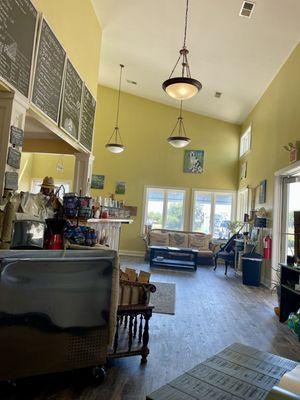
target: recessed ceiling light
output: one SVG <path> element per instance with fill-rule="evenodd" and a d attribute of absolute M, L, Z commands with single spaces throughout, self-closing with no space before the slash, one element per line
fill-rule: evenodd
<path fill-rule="evenodd" d="M 214 97 L 219 98 L 222 96 L 222 93 L 217 91 L 216 90 Z"/>
<path fill-rule="evenodd" d="M 244 1 L 241 8 L 239 15 L 239 16 L 251 19 L 255 6 L 255 3 L 251 1 Z"/>
<path fill-rule="evenodd" d="M 137 82 L 129 79 L 125 80 L 130 84 L 137 85 Z"/>

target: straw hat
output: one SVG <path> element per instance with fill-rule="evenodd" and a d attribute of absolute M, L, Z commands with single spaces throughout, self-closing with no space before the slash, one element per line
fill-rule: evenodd
<path fill-rule="evenodd" d="M 50 177 L 46 176 L 43 180 L 42 184 L 40 186 L 44 188 L 55 188 L 54 180 L 53 177 Z"/>

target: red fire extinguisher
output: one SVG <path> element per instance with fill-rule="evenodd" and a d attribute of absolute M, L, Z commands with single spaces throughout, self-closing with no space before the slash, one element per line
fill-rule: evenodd
<path fill-rule="evenodd" d="M 264 259 L 271 259 L 272 242 L 272 238 L 268 235 L 263 239 L 263 253 Z"/>

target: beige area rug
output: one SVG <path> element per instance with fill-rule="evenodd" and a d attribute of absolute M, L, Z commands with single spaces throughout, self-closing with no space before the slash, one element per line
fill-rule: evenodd
<path fill-rule="evenodd" d="M 150 302 L 154 307 L 153 312 L 155 313 L 168 314 L 175 315 L 176 291 L 176 284 L 174 283 L 150 282 L 156 286 L 156 292 L 151 294 L 150 298 Z"/>

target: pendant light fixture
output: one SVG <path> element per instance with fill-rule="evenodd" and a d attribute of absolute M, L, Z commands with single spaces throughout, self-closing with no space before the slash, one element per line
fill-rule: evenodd
<path fill-rule="evenodd" d="M 175 126 L 167 140 L 173 147 L 178 148 L 182 148 L 188 145 L 191 141 L 191 139 L 187 137 L 184 125 L 182 114 L 182 100 L 180 103 L 180 113 Z M 177 126 L 178 128 L 178 135 L 173 135 L 176 130 Z"/>
<path fill-rule="evenodd" d="M 120 102 L 121 88 L 122 74 L 124 66 L 124 65 L 120 64 L 120 68 L 119 87 L 118 93 L 117 110 L 115 127 L 112 134 L 109 139 L 108 143 L 105 145 L 106 149 L 115 154 L 123 152 L 125 150 L 125 146 L 123 145 L 119 129 L 119 116 Z"/>
<path fill-rule="evenodd" d="M 184 37 L 183 46 L 179 53 L 180 53 L 179 57 L 168 79 L 164 83 L 163 81 L 162 87 L 170 97 L 174 98 L 178 100 L 185 100 L 190 98 L 197 94 L 202 88 L 202 84 L 197 80 L 192 78 L 190 73 L 190 69 L 188 61 L 187 56 L 189 52 L 186 46 L 186 41 L 188 18 L 189 0 L 187 0 L 186 3 L 185 26 L 184 31 Z M 180 77 L 172 77 L 173 73 L 182 57 L 182 73 Z"/>

